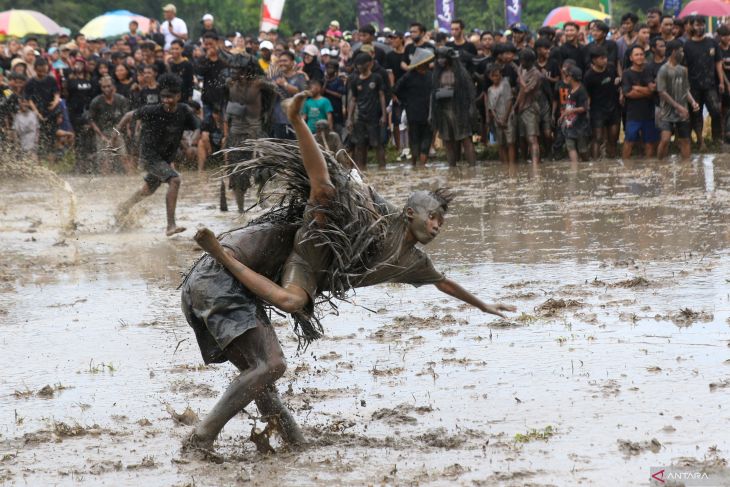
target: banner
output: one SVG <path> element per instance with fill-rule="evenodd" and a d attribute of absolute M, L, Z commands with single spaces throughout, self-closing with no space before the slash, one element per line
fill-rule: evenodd
<path fill-rule="evenodd" d="M 668 12 L 676 17 L 678 16 L 682 8 L 682 0 L 664 0 L 663 9 L 666 12 Z"/>
<path fill-rule="evenodd" d="M 611 6 L 610 1 L 612 0 L 599 0 L 599 5 L 601 13 L 602 12 L 610 15 L 611 13 Z"/>
<path fill-rule="evenodd" d="M 267 32 L 273 29 L 278 29 L 281 19 L 285 2 L 285 0 L 263 0 L 262 4 L 261 13 L 260 31 Z"/>
<path fill-rule="evenodd" d="M 362 27 L 366 25 L 373 25 L 377 31 L 381 31 L 384 27 L 384 21 L 382 5 L 379 0 L 358 0 L 357 4 L 358 18 L 358 27 Z"/>
<path fill-rule="evenodd" d="M 454 7 L 454 0 L 435 0 L 436 25 L 435 27 L 439 30 L 450 32 L 451 28 L 451 23 L 455 16 Z"/>
<path fill-rule="evenodd" d="M 521 22 L 522 6 L 521 0 L 505 0 L 505 9 L 506 21 L 507 27 L 515 23 Z"/>

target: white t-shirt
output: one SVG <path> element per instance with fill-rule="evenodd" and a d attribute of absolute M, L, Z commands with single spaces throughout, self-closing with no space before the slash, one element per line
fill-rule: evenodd
<path fill-rule="evenodd" d="M 163 20 L 160 27 L 160 31 L 165 37 L 165 44 L 164 49 L 165 51 L 169 50 L 172 41 L 179 38 L 171 33 L 170 27 L 170 23 L 172 23 L 172 31 L 178 34 L 188 34 L 187 27 L 185 21 L 179 18 L 175 17 L 171 21 Z"/>
<path fill-rule="evenodd" d="M 39 122 L 35 113 L 29 109 L 24 112 L 20 111 L 14 116 L 13 127 L 17 135 L 19 141 L 20 147 L 23 152 L 35 152 L 37 144 L 39 129 Z"/>

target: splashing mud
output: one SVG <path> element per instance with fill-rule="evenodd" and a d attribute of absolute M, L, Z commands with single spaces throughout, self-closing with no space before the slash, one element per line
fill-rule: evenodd
<path fill-rule="evenodd" d="M 182 274 L 199 254 L 189 232 L 168 240 L 159 229 L 165 220 L 162 190 L 144 201 L 133 226 L 120 233 L 113 225 L 115 208 L 141 185 L 139 176 L 64 177 L 77 196 L 76 232 L 60 246 L 57 233 L 67 227 L 66 207 L 60 220 L 55 181 L 53 195 L 37 179 L 56 181 L 45 172 L 0 177 L 0 240 L 5 258 L 0 263 L 0 386 L 0 485 L 153 485 L 402 485 L 407 484 L 488 486 L 605 485 L 608 477 L 623 486 L 647 486 L 650 466 L 688 466 L 719 475 L 727 470 L 730 438 L 720 426 L 730 422 L 730 299 L 728 295 L 730 260 L 730 157 L 721 155 L 685 163 L 598 161 L 573 168 L 566 164 L 448 169 L 444 164 L 415 172 L 407 164 L 367 174 L 374 186 L 396 204 L 403 204 L 410 190 L 450 185 L 458 194 L 438 239 L 426 249 L 439 269 L 484 299 L 514 302 L 519 310 L 503 322 L 437 293 L 434 288 L 386 285 L 362 289 L 324 321 L 327 336 L 297 356 L 296 340 L 286 319 L 272 317 L 289 365 L 278 388 L 310 441 L 303 451 L 272 443 L 253 406 L 232 420 L 217 440 L 215 453 L 189 457 L 179 451 L 196 418 L 204 415 L 237 372 L 228 364 L 202 366 L 195 339 L 180 312 L 178 286 Z M 192 228 L 201 223 L 220 233 L 249 219 L 218 211 L 219 184 L 184 172 L 178 211 L 180 224 Z"/>

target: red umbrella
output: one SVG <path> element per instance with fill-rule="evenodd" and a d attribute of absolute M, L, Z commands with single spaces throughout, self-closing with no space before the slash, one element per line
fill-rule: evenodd
<path fill-rule="evenodd" d="M 730 16 L 730 5 L 721 0 L 693 0 L 687 4 L 679 14 L 679 18 L 683 18 L 692 15 L 697 15 L 715 17 L 721 17 Z"/>

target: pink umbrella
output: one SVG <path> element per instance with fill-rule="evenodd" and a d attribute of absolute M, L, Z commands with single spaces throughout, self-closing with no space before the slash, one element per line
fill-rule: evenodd
<path fill-rule="evenodd" d="M 721 0 L 693 0 L 687 4 L 679 14 L 679 18 L 683 18 L 692 15 L 697 15 L 715 17 L 721 17 L 730 16 L 730 5 Z"/>

